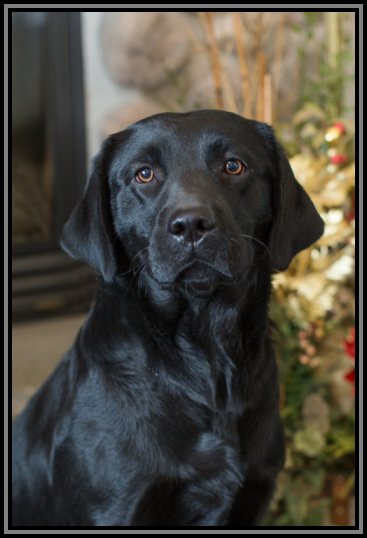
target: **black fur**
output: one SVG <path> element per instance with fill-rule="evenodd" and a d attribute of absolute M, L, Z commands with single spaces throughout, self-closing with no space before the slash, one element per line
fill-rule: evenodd
<path fill-rule="evenodd" d="M 69 255 L 86 261 L 101 274 L 101 286 L 96 301 L 73 347 L 14 424 L 13 432 L 13 526 L 218 526 L 237 527 L 258 525 L 269 503 L 277 475 L 283 464 L 283 434 L 278 409 L 277 369 L 269 337 L 268 305 L 272 270 L 284 270 L 297 252 L 307 247 L 322 234 L 323 224 L 308 196 L 297 182 L 270 126 L 229 113 L 209 110 L 182 114 L 162 114 L 148 118 L 107 139 L 95 161 L 84 196 L 65 225 L 62 242 Z M 242 160 L 247 169 L 239 175 L 228 174 L 224 167 L 227 160 Z M 136 172 L 149 165 L 156 173 L 152 183 L 137 183 Z"/>

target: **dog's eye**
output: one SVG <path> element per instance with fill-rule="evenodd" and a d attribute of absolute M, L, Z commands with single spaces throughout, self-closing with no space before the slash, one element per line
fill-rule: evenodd
<path fill-rule="evenodd" d="M 226 161 L 224 169 L 226 173 L 233 175 L 238 175 L 244 172 L 245 170 L 245 166 L 240 160 L 234 159 L 233 159 Z"/>
<path fill-rule="evenodd" d="M 144 167 L 137 172 L 135 178 L 137 182 L 142 183 L 148 183 L 152 181 L 154 177 L 154 173 L 152 169 L 148 167 Z"/>

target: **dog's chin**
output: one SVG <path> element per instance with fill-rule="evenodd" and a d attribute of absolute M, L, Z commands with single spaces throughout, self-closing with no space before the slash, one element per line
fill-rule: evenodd
<path fill-rule="evenodd" d="M 176 288 L 185 290 L 185 293 L 190 292 L 202 295 L 209 294 L 213 292 L 218 286 L 224 283 L 228 283 L 233 278 L 227 273 L 223 273 L 214 266 L 201 261 L 194 261 L 187 266 L 180 270 L 175 279 L 175 286 Z"/>
<path fill-rule="evenodd" d="M 177 282 L 175 286 L 177 290 L 182 292 L 185 296 L 189 295 L 196 295 L 201 296 L 212 295 L 213 291 L 218 288 L 219 282 L 218 281 L 204 280 L 189 280 L 187 281 L 183 280 Z"/>
<path fill-rule="evenodd" d="M 179 291 L 185 294 L 190 293 L 203 295 L 212 293 L 216 288 L 228 285 L 232 283 L 235 277 L 229 270 L 215 267 L 215 265 L 209 263 L 201 260 L 194 260 L 175 270 L 166 266 L 163 268 L 159 266 L 149 268 L 151 276 L 162 288 Z"/>

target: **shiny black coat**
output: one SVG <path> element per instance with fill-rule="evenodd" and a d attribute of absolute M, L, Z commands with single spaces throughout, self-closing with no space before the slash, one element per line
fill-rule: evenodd
<path fill-rule="evenodd" d="M 70 351 L 13 425 L 13 525 L 36 526 L 224 526 L 237 528 L 258 525 L 267 509 L 284 456 L 283 436 L 278 407 L 277 368 L 271 344 L 267 312 L 273 271 L 285 269 L 295 254 L 315 241 L 322 233 L 323 224 L 307 194 L 296 181 L 287 160 L 270 127 L 229 113 L 208 110 L 184 114 L 164 114 L 150 117 L 107 139 L 96 159 L 83 197 L 65 227 L 62 240 L 65 250 L 74 257 L 84 260 L 98 271 L 101 283 L 95 304 Z"/>

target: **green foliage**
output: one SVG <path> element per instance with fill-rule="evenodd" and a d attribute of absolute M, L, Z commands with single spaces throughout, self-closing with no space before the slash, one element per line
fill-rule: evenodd
<path fill-rule="evenodd" d="M 285 428 L 287 451 L 285 468 L 280 475 L 272 509 L 265 524 L 275 526 L 319 526 L 325 524 L 325 519 L 330 512 L 332 499 L 325 494 L 325 483 L 329 472 L 339 472 L 349 475 L 348 488 L 352 491 L 354 484 L 353 464 L 354 444 L 354 416 L 343 416 L 333 408 L 333 402 L 327 380 L 320 380 L 315 374 L 315 369 L 298 361 L 302 351 L 299 345 L 298 333 L 304 328 L 287 306 L 273 301 L 269 310 L 277 328 L 274 338 L 278 358 L 280 383 L 283 395 L 281 412 Z M 330 426 L 326 431 L 305 423 L 304 410 L 305 399 L 316 394 L 320 395 L 330 408 Z M 329 330 L 332 325 L 325 325 Z"/>
<path fill-rule="evenodd" d="M 338 407 L 331 384 L 331 372 L 325 371 L 321 374 L 312 358 L 320 353 L 319 364 L 323 360 L 321 342 L 335 339 L 338 334 L 346 334 L 348 326 L 353 325 L 354 309 L 350 306 L 350 315 L 343 318 L 323 316 L 318 329 L 315 320 L 311 323 L 310 315 L 301 308 L 295 309 L 291 306 L 302 294 L 295 288 L 284 284 L 277 302 L 273 301 L 270 308 L 270 314 L 277 328 L 274 332 L 274 344 L 277 352 L 281 399 L 281 412 L 285 430 L 287 454 L 285 467 L 279 477 L 271 511 L 265 524 L 276 526 L 319 526 L 331 521 L 332 491 L 331 483 L 337 474 L 345 481 L 346 496 L 354 490 L 354 479 L 355 421 L 353 413 L 341 412 L 342 406 Z M 353 77 L 346 75 L 352 58 L 343 28 L 344 14 L 338 14 L 340 24 L 339 33 L 332 36 L 338 40 L 339 52 L 331 62 L 330 53 L 327 49 L 326 26 L 324 28 L 325 42 L 316 53 L 307 44 L 316 36 L 316 30 L 325 14 L 317 12 L 305 12 L 304 24 L 292 25 L 293 30 L 302 34 L 304 44 L 299 49 L 302 94 L 300 98 L 299 107 L 290 124 L 277 124 L 277 133 L 290 156 L 306 156 L 305 162 L 315 163 L 315 174 L 325 187 L 323 191 L 317 191 L 318 196 L 324 196 L 324 210 L 338 208 L 338 202 L 330 206 L 327 196 L 327 175 L 332 155 L 348 156 L 349 164 L 354 162 L 354 139 L 346 127 L 343 135 L 336 134 L 334 138 L 328 139 L 340 118 L 344 118 L 346 111 L 344 102 L 345 86 Z M 340 354 L 344 354 L 343 343 L 340 338 L 333 347 L 324 348 L 324 353 L 333 369 L 337 368 Z M 330 356 L 330 350 L 339 346 L 339 355 Z M 328 281 L 325 265 L 322 276 L 326 288 Z M 314 350 L 307 357 L 305 342 Z M 315 329 L 319 331 L 320 336 L 312 340 Z M 304 268 L 299 277 L 299 282 L 307 272 Z M 343 249 L 341 241 L 336 248 Z M 345 286 L 352 287 L 350 283 L 344 282 Z M 288 277 L 295 276 L 288 271 Z"/>
<path fill-rule="evenodd" d="M 294 443 L 294 450 L 306 456 L 313 457 L 319 455 L 323 450 L 325 446 L 325 437 L 323 433 L 319 430 L 315 428 L 311 427 L 307 427 L 297 431 L 294 435 L 293 439 Z"/>
<path fill-rule="evenodd" d="M 328 467 L 337 466 L 343 461 L 344 465 L 353 469 L 354 465 L 355 442 L 354 429 L 354 417 L 347 417 L 342 420 L 337 421 L 332 430 L 328 433 L 327 442 L 325 449 L 325 463 Z"/>
<path fill-rule="evenodd" d="M 349 39 L 344 35 L 343 28 L 343 13 L 338 14 L 341 19 L 339 37 L 339 42 L 340 50 L 335 59 L 335 64 L 331 66 L 328 56 L 326 44 L 326 38 L 318 53 L 311 51 L 307 44 L 314 38 L 316 26 L 320 20 L 320 16 L 325 15 L 318 12 L 304 12 L 305 27 L 292 26 L 293 30 L 298 32 L 303 31 L 305 35 L 304 45 L 298 49 L 299 59 L 301 67 L 300 71 L 301 77 L 301 86 L 300 105 L 309 102 L 314 103 L 320 106 L 329 121 L 337 117 L 344 116 L 347 111 L 345 107 L 344 98 L 344 91 L 347 83 L 354 80 L 354 75 L 347 75 L 347 67 L 353 59 L 353 55 L 349 49 Z M 314 72 L 310 77 L 310 71 Z"/>

